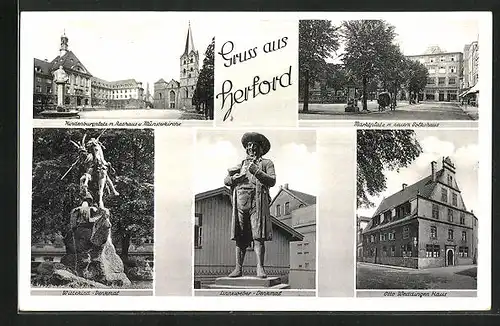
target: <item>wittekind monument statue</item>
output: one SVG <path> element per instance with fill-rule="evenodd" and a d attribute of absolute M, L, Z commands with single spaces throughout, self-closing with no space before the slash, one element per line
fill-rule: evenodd
<path fill-rule="evenodd" d="M 254 132 L 247 132 L 242 137 L 241 142 L 246 152 L 246 158 L 236 166 L 228 169 L 228 174 L 225 178 L 224 183 L 231 188 L 233 198 L 232 202 L 233 206 L 232 218 L 231 239 L 235 241 L 235 255 L 236 265 L 233 271 L 226 277 L 217 278 L 212 288 L 287 288 L 288 284 L 282 284 L 280 277 L 268 277 L 264 269 L 265 261 L 265 241 L 272 241 L 272 224 L 269 205 L 271 201 L 269 189 L 275 185 L 276 179 L 274 164 L 271 160 L 263 157 L 271 148 L 270 142 L 264 135 Z M 250 276 L 243 276 L 243 265 L 246 252 L 253 241 L 256 258 L 256 277 Z"/>
<path fill-rule="evenodd" d="M 80 144 L 70 141 L 79 151 L 79 157 L 61 179 L 65 177 L 72 168 L 78 164 L 83 168 L 83 174 L 80 180 L 80 189 L 81 205 L 70 212 L 70 229 L 64 239 L 66 250 L 66 255 L 62 257 L 61 262 L 78 276 L 105 284 L 118 286 L 129 285 L 130 281 L 125 274 L 123 262 L 117 254 L 111 239 L 111 233 L 110 210 L 105 207 L 103 198 L 105 187 L 110 195 L 119 195 L 114 186 L 108 174 L 108 170 L 112 168 L 110 163 L 105 160 L 103 151 L 104 147 L 98 138 L 93 138 L 85 143 L 85 134 Z"/>

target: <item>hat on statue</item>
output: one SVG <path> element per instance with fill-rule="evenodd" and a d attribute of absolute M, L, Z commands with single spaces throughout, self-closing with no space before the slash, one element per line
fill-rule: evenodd
<path fill-rule="evenodd" d="M 261 146 L 262 152 L 263 150 L 262 155 L 265 155 L 270 149 L 271 145 L 268 139 L 263 135 L 259 133 L 253 132 L 246 132 L 242 137 L 241 141 L 244 148 L 246 148 L 246 147 L 249 142 L 253 142 L 257 143 Z"/>

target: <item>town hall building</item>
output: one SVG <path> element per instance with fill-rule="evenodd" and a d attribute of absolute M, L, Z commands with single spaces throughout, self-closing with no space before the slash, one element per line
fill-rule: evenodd
<path fill-rule="evenodd" d="M 168 82 L 161 78 L 154 85 L 154 102 L 153 104 L 155 109 L 180 109 L 184 110 L 193 108 L 192 100 L 197 84 L 199 73 L 199 54 L 194 46 L 193 37 L 190 24 L 189 25 L 183 54 L 180 57 L 179 65 L 180 69 L 180 77 L 179 81 L 172 79 Z"/>
<path fill-rule="evenodd" d="M 411 185 L 403 184 L 401 190 L 382 200 L 367 226 L 362 232 L 362 245 L 360 261 L 378 264 L 402 266 L 421 269 L 425 268 L 477 264 L 478 236 L 477 230 L 478 224 L 477 218 L 472 211 L 468 211 L 463 200 L 457 181 L 456 169 L 450 158 L 446 157 L 442 161 L 442 167 L 438 171 L 436 162 L 431 162 L 431 174 Z"/>

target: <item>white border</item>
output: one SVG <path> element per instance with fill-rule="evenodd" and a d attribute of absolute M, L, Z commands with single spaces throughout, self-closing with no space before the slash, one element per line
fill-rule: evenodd
<path fill-rule="evenodd" d="M 491 177 L 492 87 L 491 83 L 492 69 L 492 14 L 488 12 L 425 12 L 426 19 L 440 19 L 444 17 L 465 18 L 477 17 L 480 22 L 480 77 L 479 86 L 481 90 L 480 100 L 479 137 L 482 156 L 480 161 L 479 182 L 479 204 L 478 215 L 482 217 L 479 229 L 480 243 L 478 277 L 478 298 L 385 298 L 377 300 L 373 298 L 297 297 L 218 297 L 216 301 L 211 297 L 184 297 L 180 296 L 164 297 L 127 297 L 39 296 L 30 296 L 30 263 L 31 213 L 31 201 L 32 113 L 32 53 L 29 41 L 25 36 L 25 28 L 20 24 L 20 134 L 19 143 L 20 149 L 19 204 L 19 235 L 18 250 L 19 254 L 18 273 L 18 308 L 23 311 L 170 311 L 178 310 L 201 311 L 248 311 L 252 310 L 269 311 L 364 311 L 406 311 L 410 309 L 416 311 L 483 310 L 491 308 Z M 272 19 L 331 19 L 336 13 L 317 12 L 297 13 L 254 12 L 224 13 L 192 12 L 175 14 L 188 15 L 192 20 L 201 15 L 211 15 L 226 19 Z M 404 13 L 398 12 L 384 13 L 376 12 L 341 12 L 342 19 L 357 19 L 378 18 L 387 19 Z M 404 14 L 422 14 L 417 12 Z"/>

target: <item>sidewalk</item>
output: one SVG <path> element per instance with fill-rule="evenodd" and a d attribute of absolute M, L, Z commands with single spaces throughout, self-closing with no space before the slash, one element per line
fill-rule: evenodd
<path fill-rule="evenodd" d="M 309 107 L 307 112 L 302 111 L 303 103 L 299 102 L 299 114 L 340 115 L 350 115 L 355 116 L 355 115 L 378 114 L 382 114 L 394 111 L 387 108 L 382 111 L 378 111 L 378 105 L 377 101 L 367 101 L 367 111 L 363 111 L 362 107 L 362 103 L 358 102 L 359 112 L 345 112 L 345 107 L 348 105 L 344 103 L 327 103 L 329 104 L 313 103 L 309 104 Z M 408 101 L 398 101 L 397 104 L 396 109 L 405 107 L 409 106 Z M 416 107 L 420 104 L 413 104 L 412 107 Z"/>
<path fill-rule="evenodd" d="M 468 105 L 464 104 L 466 105 L 460 105 L 460 107 L 463 111 L 465 113 L 474 120 L 478 120 L 479 117 L 478 108 L 477 106 L 472 106 Z"/>

